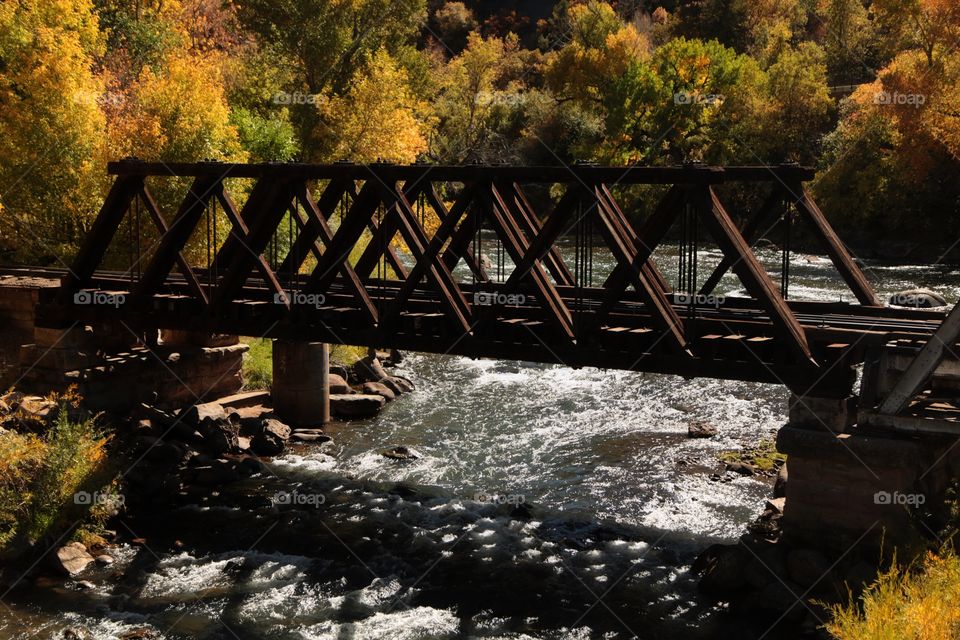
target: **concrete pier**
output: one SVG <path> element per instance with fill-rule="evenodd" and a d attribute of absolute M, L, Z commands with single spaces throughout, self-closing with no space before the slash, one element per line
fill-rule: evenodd
<path fill-rule="evenodd" d="M 329 347 L 326 343 L 277 340 L 273 342 L 273 382 L 272 395 L 274 410 L 281 419 L 294 426 L 314 426 L 326 424 L 330 421 L 329 366 Z"/>
<path fill-rule="evenodd" d="M 789 421 L 778 434 L 777 449 L 788 456 L 789 479 L 782 525 L 785 540 L 792 544 L 844 552 L 856 543 L 872 551 L 915 548 L 926 540 L 936 542 L 936 533 L 947 519 L 947 492 L 960 467 L 960 448 L 955 447 L 956 439 L 946 435 L 958 433 L 954 413 L 948 410 L 946 397 L 956 396 L 960 361 L 952 357 L 944 361 L 927 383 L 934 395 L 929 402 L 936 411 L 902 416 L 880 416 L 876 408 L 916 356 L 919 348 L 891 343 L 875 349 L 869 356 L 858 395 L 825 398 L 794 395 L 790 400 Z"/>

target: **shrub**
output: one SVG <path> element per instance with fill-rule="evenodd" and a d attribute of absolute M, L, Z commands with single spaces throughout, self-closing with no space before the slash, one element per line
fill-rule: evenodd
<path fill-rule="evenodd" d="M 881 574 L 865 592 L 860 601 L 832 608 L 833 619 L 827 626 L 828 632 L 840 640 L 948 640 L 960 637 L 960 558 L 950 550 L 939 554 L 928 553 L 918 567 L 906 568 L 895 566 Z"/>
<path fill-rule="evenodd" d="M 103 488 L 111 482 L 111 473 L 107 464 L 107 446 L 110 440 L 91 420 L 71 421 L 65 408 L 44 436 L 7 431 L 0 434 L 0 554 L 8 557 L 19 555 L 42 540 L 57 536 L 82 524 L 102 524 L 109 515 L 109 507 L 91 500 L 78 500 L 74 497 L 81 493 L 107 495 Z"/>

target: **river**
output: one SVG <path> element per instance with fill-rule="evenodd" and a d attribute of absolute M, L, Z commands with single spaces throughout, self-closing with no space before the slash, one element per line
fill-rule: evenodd
<path fill-rule="evenodd" d="M 734 541 L 760 512 L 771 487 L 768 480 L 739 476 L 712 482 L 719 454 L 770 438 L 785 419 L 787 392 L 780 386 L 709 380 L 685 380 L 668 376 L 409 353 L 397 372 L 415 381 L 418 390 L 392 403 L 377 419 L 331 426 L 332 444 L 297 448 L 274 461 L 270 486 L 321 500 L 301 507 L 318 511 L 316 548 L 294 553 L 245 547 L 208 553 L 123 547 L 115 550 L 116 565 L 85 573 L 93 589 L 37 584 L 29 578 L 2 599 L 8 607 L 0 609 L 0 638 L 62 637 L 63 629 L 80 630 L 92 638 L 118 638 L 145 629 L 162 638 L 391 639 L 517 638 L 671 638 L 760 637 L 768 630 L 702 599 L 688 570 L 697 553 L 713 541 Z M 960 295 L 960 272 L 954 266 L 896 266 L 868 263 L 868 275 L 883 295 L 912 286 L 927 286 L 955 301 Z M 791 297 L 823 300 L 849 298 L 826 259 L 797 255 L 792 262 Z M 698 419 L 717 425 L 720 435 L 708 440 L 687 439 L 687 426 Z M 378 453 L 401 444 L 415 451 L 419 459 L 397 462 Z M 778 252 L 759 252 L 772 272 L 780 265 Z M 728 276 L 717 292 L 735 294 L 738 282 Z M 701 265 L 717 263 L 718 251 L 703 250 Z"/>

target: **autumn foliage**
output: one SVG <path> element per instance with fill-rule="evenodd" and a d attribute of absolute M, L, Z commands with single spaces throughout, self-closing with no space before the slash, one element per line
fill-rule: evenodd
<path fill-rule="evenodd" d="M 582 161 L 623 164 L 803 162 L 822 170 L 815 186 L 823 206 L 848 238 L 890 229 L 904 237 L 932 236 L 960 210 L 960 110 L 960 4 L 952 0 L 682 0 L 658 2 L 559 1 L 539 20 L 475 1 L 377 0 L 6 0 L 0 4 L 0 247 L 4 260 L 63 265 L 90 224 L 109 182 L 104 163 L 125 156 L 167 161 L 356 161 L 555 164 Z M 156 195 L 165 211 L 175 207 L 185 185 Z"/>

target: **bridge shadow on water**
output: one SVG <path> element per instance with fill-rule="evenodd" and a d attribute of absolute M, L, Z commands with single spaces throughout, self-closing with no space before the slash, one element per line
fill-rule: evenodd
<path fill-rule="evenodd" d="M 132 509 L 123 526 L 147 541 L 121 566 L 122 576 L 94 607 L 97 617 L 150 624 L 169 638 L 536 638 L 672 638 L 759 637 L 769 629 L 770 619 L 736 619 L 696 593 L 695 578 L 688 570 L 694 548 L 679 535 L 581 518 L 572 519 L 557 511 L 466 501 L 438 491 L 334 477 L 305 481 L 292 477 L 256 477 L 229 490 L 208 495 L 200 504 L 181 504 L 171 511 L 150 506 Z"/>

